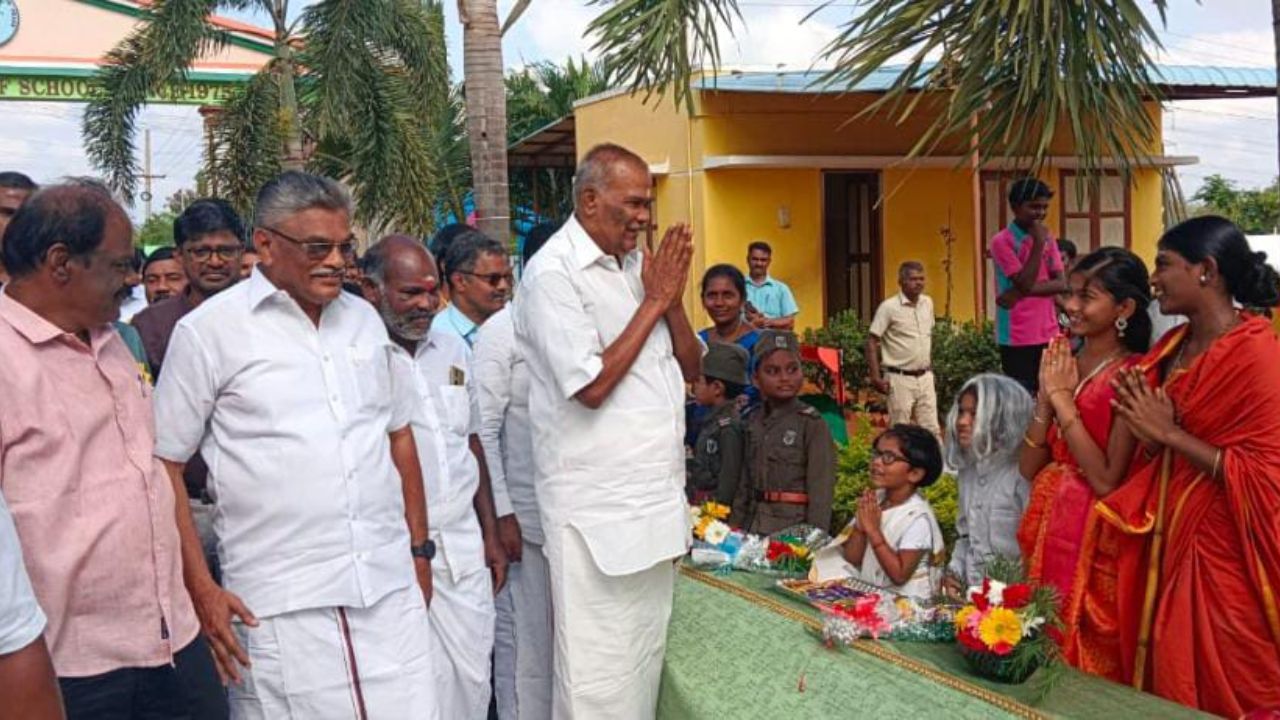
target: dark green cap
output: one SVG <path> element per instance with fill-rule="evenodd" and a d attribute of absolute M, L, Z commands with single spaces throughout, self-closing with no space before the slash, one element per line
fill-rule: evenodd
<path fill-rule="evenodd" d="M 754 348 L 754 357 L 757 364 L 766 356 L 776 350 L 785 350 L 799 357 L 800 349 L 800 342 L 794 333 L 788 331 L 764 330 L 760 334 Z"/>
<path fill-rule="evenodd" d="M 707 377 L 741 385 L 748 385 L 750 381 L 747 373 L 748 355 L 745 349 L 735 344 L 716 342 L 711 342 L 702 360 L 702 374 Z"/>

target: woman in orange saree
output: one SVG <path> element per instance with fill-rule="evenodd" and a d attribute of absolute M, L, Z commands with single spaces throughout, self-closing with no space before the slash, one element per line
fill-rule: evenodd
<path fill-rule="evenodd" d="M 1112 426 L 1113 377 L 1150 346 L 1151 324 L 1145 310 L 1149 302 L 1149 276 L 1140 258 L 1120 248 L 1103 248 L 1082 258 L 1069 275 L 1069 294 L 1064 304 L 1072 334 L 1085 340 L 1077 357 L 1072 357 L 1067 339 L 1056 339 L 1042 357 L 1039 395 L 1035 416 L 1025 438 L 1019 464 L 1023 477 L 1032 479 L 1032 495 L 1018 534 L 1028 578 L 1056 588 L 1064 627 L 1062 647 L 1068 662 L 1084 671 L 1121 680 L 1113 599 L 1100 587 L 1090 604 L 1084 603 L 1086 581 L 1114 580 L 1113 543 L 1106 542 L 1106 530 L 1093 508 L 1098 498 L 1114 489 L 1125 478 L 1136 440 L 1122 423 Z"/>
<path fill-rule="evenodd" d="M 1107 521 L 1128 534 L 1121 548 L 1118 590 L 1128 678 L 1134 685 L 1183 704 L 1234 718 L 1251 710 L 1280 706 L 1280 433 L 1280 341 L 1267 321 L 1232 307 L 1232 298 L 1244 305 L 1270 307 L 1280 304 L 1280 278 L 1260 253 L 1252 253 L 1241 231 L 1225 219 L 1201 216 L 1170 229 L 1161 240 L 1153 282 L 1163 312 L 1188 316 L 1188 324 L 1169 332 L 1135 369 L 1123 371 L 1117 381 L 1117 414 L 1143 444 L 1151 461 L 1136 462 L 1128 481 L 1098 504 Z"/>

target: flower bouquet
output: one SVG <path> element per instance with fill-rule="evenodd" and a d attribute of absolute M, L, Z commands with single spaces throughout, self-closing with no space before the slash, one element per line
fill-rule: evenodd
<path fill-rule="evenodd" d="M 691 560 L 694 566 L 719 570 L 726 568 L 731 569 L 745 539 L 742 533 L 733 531 L 725 521 L 730 513 L 730 507 L 708 500 L 700 505 L 689 507 L 693 541 Z"/>
<path fill-rule="evenodd" d="M 989 679 L 1014 684 L 1024 682 L 1039 667 L 1054 664 L 1058 657 L 1058 645 L 1054 638 L 1058 624 L 1055 592 L 1045 585 L 1036 587 L 1022 581 L 1021 570 L 1015 563 L 998 560 L 989 564 L 989 571 L 981 586 L 970 588 L 968 595 L 969 603 L 960 609 L 955 615 L 956 637 L 960 651 L 975 672 Z"/>

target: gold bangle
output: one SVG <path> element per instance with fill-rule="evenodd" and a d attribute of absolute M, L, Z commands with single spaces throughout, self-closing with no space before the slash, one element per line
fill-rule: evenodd
<path fill-rule="evenodd" d="M 1024 436 L 1023 440 L 1026 446 L 1033 449 L 1040 449 L 1044 447 L 1043 441 L 1038 443 L 1032 440 L 1028 432 Z"/>
<path fill-rule="evenodd" d="M 1065 435 L 1066 432 L 1079 421 L 1079 414 L 1078 412 L 1074 414 L 1064 423 L 1059 423 L 1060 432 Z"/>

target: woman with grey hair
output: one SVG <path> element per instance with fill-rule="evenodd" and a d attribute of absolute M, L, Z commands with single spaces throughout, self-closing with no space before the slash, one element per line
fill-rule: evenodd
<path fill-rule="evenodd" d="M 1002 375 L 982 374 L 971 379 L 963 386 L 949 412 L 946 427 L 946 457 L 948 466 L 957 470 L 959 495 L 956 528 L 958 536 L 943 586 L 957 594 L 967 587 L 981 584 L 987 563 L 997 556 L 1013 559 L 1021 558 L 1017 533 L 1031 488 L 1018 471 L 1019 448 L 1033 413 L 1033 399 L 1018 382 Z"/>

